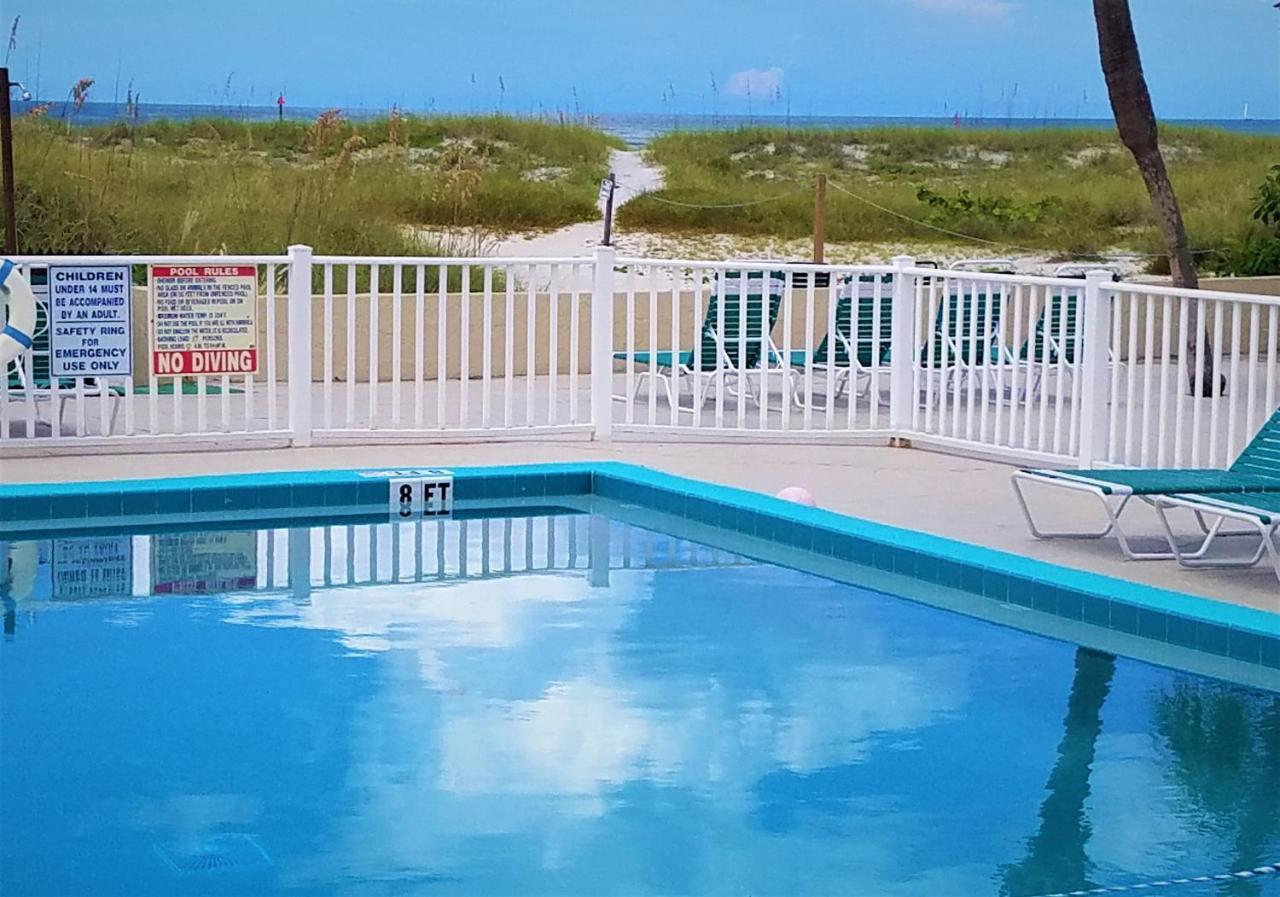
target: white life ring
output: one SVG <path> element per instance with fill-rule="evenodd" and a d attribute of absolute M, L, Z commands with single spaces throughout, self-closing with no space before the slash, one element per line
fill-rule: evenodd
<path fill-rule="evenodd" d="M 32 348 L 37 316 L 36 303 L 32 289 L 26 280 L 16 269 L 12 260 L 0 260 L 0 295 L 7 306 L 7 319 L 0 333 L 0 370 L 11 361 Z"/>

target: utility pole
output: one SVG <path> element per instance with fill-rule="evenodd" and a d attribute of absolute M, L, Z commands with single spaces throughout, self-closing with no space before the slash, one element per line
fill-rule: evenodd
<path fill-rule="evenodd" d="M 0 67 L 0 83 L 3 87 L 0 97 L 0 167 L 3 173 L 4 250 L 7 255 L 17 255 L 17 247 L 14 172 L 12 145 L 12 120 L 10 100 L 10 88 L 17 85 L 9 81 L 9 71 L 7 67 Z"/>
<path fill-rule="evenodd" d="M 820 173 L 816 175 L 813 244 L 813 262 L 820 264 L 824 262 L 826 211 L 827 177 L 826 173 Z"/>

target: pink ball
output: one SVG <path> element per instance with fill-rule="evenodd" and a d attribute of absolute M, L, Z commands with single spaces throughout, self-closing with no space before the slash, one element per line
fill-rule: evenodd
<path fill-rule="evenodd" d="M 783 500 L 792 502 L 809 507 L 816 507 L 817 503 L 813 496 L 807 489 L 797 486 L 788 486 L 777 493 L 776 497 Z"/>

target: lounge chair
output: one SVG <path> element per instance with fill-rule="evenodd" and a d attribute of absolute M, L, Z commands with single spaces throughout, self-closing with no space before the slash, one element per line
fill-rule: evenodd
<path fill-rule="evenodd" d="M 50 401 L 56 396 L 59 404 L 57 420 L 65 419 L 65 403 L 76 398 L 99 398 L 105 394 L 114 398 L 124 395 L 124 391 L 121 387 L 105 386 L 97 378 L 84 378 L 78 395 L 76 389 L 76 380 L 72 378 L 58 378 L 56 383 L 46 375 L 30 375 L 21 365 L 21 356 L 10 367 L 5 383 L 5 396 L 8 402 L 16 404 L 25 404 L 29 390 L 36 410 L 37 422 L 43 419 L 40 413 L 41 403 Z M 118 412 L 117 404 L 113 402 L 111 408 L 110 426 L 114 427 L 114 423 Z"/>
<path fill-rule="evenodd" d="M 1135 560 L 1175 559 L 1176 551 L 1139 552 L 1133 549 L 1120 523 L 1120 517 L 1130 500 L 1136 496 L 1153 505 L 1159 496 L 1239 494 L 1251 492 L 1280 492 L 1280 410 L 1269 419 L 1228 470 L 1204 469 L 1127 469 L 1072 471 L 1025 469 L 1012 474 L 1012 485 L 1033 536 L 1040 539 L 1073 538 L 1103 538 L 1114 532 L 1126 557 Z M 1107 526 L 1100 531 L 1078 532 L 1044 530 L 1036 524 L 1023 491 L 1029 482 L 1093 495 L 1098 499 L 1107 515 Z M 1204 515 L 1196 514 L 1197 520 L 1207 537 L 1219 535 L 1220 519 L 1211 527 L 1204 524 Z"/>
<path fill-rule="evenodd" d="M 1001 320 L 1004 309 L 1004 296 L 1000 284 L 992 285 L 989 295 L 975 284 L 962 286 L 939 302 L 930 339 L 920 351 L 920 364 L 923 369 L 939 376 L 939 386 L 935 399 L 940 401 L 948 384 L 963 385 L 972 377 L 988 372 L 988 359 L 998 358 L 1005 350 L 1001 341 Z"/>
<path fill-rule="evenodd" d="M 1068 380 L 1074 375 L 1077 347 L 1080 342 L 1080 292 L 1065 287 L 1055 289 L 1040 316 L 1033 331 L 1016 354 L 1005 354 L 1005 363 L 1020 365 L 1027 373 L 1022 397 L 1038 394 L 1045 374 L 1061 372 Z M 1052 275 L 1056 277 L 1083 277 L 1090 271 L 1099 270 L 1109 272 L 1113 281 L 1119 279 L 1119 272 L 1113 266 L 1084 264 L 1059 265 Z M 1108 357 L 1111 364 L 1118 364 L 1122 370 L 1127 366 L 1123 362 L 1116 362 L 1112 349 L 1108 346 Z"/>
<path fill-rule="evenodd" d="M 1268 557 L 1280 579 L 1280 549 L 1277 545 L 1277 537 L 1280 533 L 1280 491 L 1261 492 L 1185 494 L 1158 497 L 1155 505 L 1170 545 L 1171 552 L 1181 565 L 1188 568 L 1228 568 L 1251 567 Z M 1241 558 L 1219 559 L 1206 556 L 1223 520 L 1237 521 L 1255 530 L 1259 537 L 1259 545 L 1254 555 Z M 1209 516 L 1216 520 L 1200 546 L 1191 552 L 1183 548 L 1175 536 L 1168 518 L 1168 511 L 1174 507 L 1192 511 L 1199 517 Z"/>
<path fill-rule="evenodd" d="M 14 359 L 5 371 L 3 384 L 0 388 L 0 401 L 18 404 L 26 403 L 30 399 L 35 409 L 36 423 L 42 422 L 41 403 L 51 403 L 56 396 L 58 403 L 57 416 L 50 415 L 49 423 L 65 420 L 66 401 L 80 397 L 85 399 L 102 397 L 104 394 L 114 399 L 124 394 L 123 388 L 107 386 L 100 378 L 82 378 L 77 395 L 77 379 L 64 377 L 55 379 L 51 375 L 51 349 L 46 298 L 37 296 L 37 317 L 31 349 Z M 109 430 L 114 428 L 119 409 L 119 402 L 112 400 Z"/>
<path fill-rule="evenodd" d="M 711 386 L 720 380 L 732 396 L 760 403 L 750 376 L 758 373 L 761 360 L 768 357 L 771 346 L 770 332 L 777 321 L 786 279 L 781 272 L 747 272 L 745 302 L 742 298 L 742 274 L 731 270 L 718 277 L 699 332 L 698 350 L 622 351 L 613 354 L 615 360 L 634 364 L 637 369 L 631 400 L 645 387 L 654 388 L 655 383 L 663 389 L 670 404 L 697 412 L 704 405 Z M 679 398 L 686 382 L 693 397 L 693 407 L 680 405 Z M 615 400 L 626 401 L 629 397 L 614 395 Z M 767 322 L 765 307 L 766 291 L 768 298 Z"/>
<path fill-rule="evenodd" d="M 892 339 L 893 275 L 864 274 L 846 278 L 838 285 L 833 329 L 825 335 L 811 355 L 802 349 L 790 351 L 784 361 L 793 378 L 799 378 L 807 368 L 825 379 L 832 379 L 830 394 L 832 401 L 839 399 L 853 381 L 855 394 L 863 394 L 858 379 L 864 377 L 867 390 L 871 389 L 877 370 L 887 361 Z M 813 397 L 800 387 L 791 391 L 796 404 L 802 407 L 813 402 Z"/>

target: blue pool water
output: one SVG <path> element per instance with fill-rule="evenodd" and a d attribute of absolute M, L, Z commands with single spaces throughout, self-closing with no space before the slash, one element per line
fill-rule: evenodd
<path fill-rule="evenodd" d="M 1111 656 L 588 516 L 563 515 L 290 530 L 108 535 L 3 545 L 4 641 L 0 643 L 0 894 L 754 894 L 1029 895 L 1234 871 L 1280 860 L 1280 695 Z M 1226 884 L 1184 884 L 1175 894 L 1280 895 L 1280 876 Z"/>

